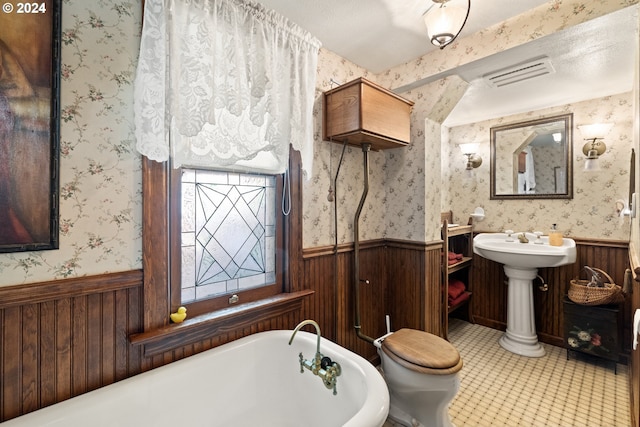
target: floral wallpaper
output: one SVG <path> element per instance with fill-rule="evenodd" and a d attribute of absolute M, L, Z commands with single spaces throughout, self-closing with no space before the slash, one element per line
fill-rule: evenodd
<path fill-rule="evenodd" d="M 102 0 L 91 2 L 79 0 L 64 0 L 62 7 L 61 110 L 60 171 L 60 246 L 59 250 L 5 254 L 0 254 L 0 286 L 141 268 L 141 183 L 140 158 L 134 150 L 133 137 L 132 83 L 135 70 L 140 27 L 141 10 L 139 2 Z"/>
<path fill-rule="evenodd" d="M 633 147 L 633 98 L 630 92 L 597 99 L 456 127 L 448 129 L 451 144 L 446 149 L 446 154 L 451 170 L 448 180 L 442 184 L 447 190 L 443 205 L 452 208 L 457 221 L 465 221 L 470 213 L 478 206 L 484 208 L 486 217 L 484 221 L 476 223 L 476 229 L 494 231 L 509 229 L 547 232 L 554 222 L 566 236 L 601 239 L 629 240 L 629 218 L 616 215 L 615 204 L 618 199 L 628 200 L 630 154 Z M 490 127 L 547 117 L 573 112 L 573 178 L 574 194 L 573 199 L 537 200 L 490 200 Z M 593 172 L 584 171 L 585 156 L 581 150 L 585 142 L 577 125 L 612 121 L 615 125 L 604 140 L 608 150 L 599 158 L 601 170 Z M 460 153 L 456 144 L 469 141 L 480 142 L 479 153 L 483 159 L 483 164 L 470 175 L 466 174 L 464 157 Z"/>
<path fill-rule="evenodd" d="M 338 222 L 337 239 L 338 244 L 353 241 L 353 221 L 363 191 L 364 181 L 364 154 L 358 147 L 346 146 L 343 154 L 343 144 L 323 140 L 322 125 L 323 93 L 331 89 L 360 77 L 375 82 L 375 77 L 366 70 L 325 49 L 320 48 L 316 81 L 316 99 L 313 112 L 314 120 L 314 163 L 312 176 L 303 185 L 303 244 L 304 248 L 331 245 L 336 243 L 336 230 L 334 218 L 337 204 L 337 218 Z M 384 211 L 386 184 L 384 173 L 386 160 L 384 153 L 371 151 L 369 155 L 369 192 L 360 217 L 360 238 L 364 240 L 382 238 L 384 234 L 386 218 Z M 333 192 L 333 202 L 329 200 L 330 188 Z M 337 174 L 337 180 L 334 188 L 333 184 Z"/>
<path fill-rule="evenodd" d="M 441 124 L 455 106 L 466 90 L 467 83 L 456 76 L 451 76 L 402 94 L 415 102 L 411 117 L 411 145 L 405 149 L 390 150 L 388 154 L 389 159 L 388 176 L 389 187 L 388 192 L 390 201 L 387 205 L 388 224 L 386 237 L 424 242 L 440 239 L 439 221 L 441 209 L 441 193 L 444 189 L 441 184 L 446 170 L 442 163 L 441 148 L 446 142 L 447 135 L 441 132 Z"/>
<path fill-rule="evenodd" d="M 313 173 L 303 185 L 303 246 L 307 248 L 353 242 L 353 218 L 362 193 L 364 176 L 362 150 L 347 145 L 342 156 L 343 145 L 322 140 L 322 92 L 361 76 L 389 88 L 399 88 L 400 95 L 415 102 L 411 118 L 411 146 L 370 154 L 370 190 L 360 219 L 360 238 L 364 240 L 384 238 L 430 241 L 439 239 L 439 212 L 452 208 L 459 222 L 476 206 L 484 206 L 488 216 L 481 228 L 500 229 L 509 224 L 546 230 L 550 222 L 557 222 L 567 235 L 626 240 L 629 231 L 612 212 L 616 199 L 626 196 L 628 157 L 631 141 L 633 109 L 629 93 L 608 97 L 597 102 L 564 106 L 522 115 L 528 117 L 574 111 L 574 124 L 613 121 L 617 124 L 608 139 L 609 151 L 602 157 L 603 171 L 587 176 L 580 171 L 585 158 L 575 146 L 575 198 L 571 201 L 531 201 L 510 203 L 488 200 L 489 151 L 488 142 L 482 147 L 483 164 L 472 178 L 464 177 L 464 159 L 453 151 L 464 136 L 476 133 L 488 136 L 490 122 L 443 130 L 441 125 L 468 85 L 456 76 L 432 79 L 433 75 L 573 25 L 638 2 L 634 0 L 603 1 L 554 0 L 519 17 L 461 40 L 444 51 L 438 51 L 376 75 L 325 49 L 320 49 L 316 88 Z M 41 281 L 141 268 L 141 176 L 139 155 L 134 151 L 132 85 L 139 41 L 141 6 L 139 1 L 98 0 L 90 2 L 63 0 L 62 46 L 60 196 L 60 250 L 0 255 L 0 286 Z M 522 118 L 518 116 L 500 119 L 505 122 Z M 337 231 L 333 220 L 337 205 Z M 331 188 L 335 202 L 328 200 Z M 339 167 L 336 188 L 332 188 Z"/>
<path fill-rule="evenodd" d="M 416 146 L 413 152 L 421 152 L 420 145 L 425 145 L 424 164 L 415 165 L 415 157 L 403 157 L 392 166 L 400 172 L 399 180 L 388 179 L 389 191 L 402 191 L 388 207 L 387 237 L 431 241 L 439 238 L 440 211 L 453 209 L 456 221 L 465 222 L 469 212 L 464 200 L 470 197 L 478 198 L 488 197 L 489 189 L 488 173 L 478 174 L 473 184 L 468 184 L 463 192 L 459 187 L 460 164 L 464 166 L 464 159 L 449 157 L 450 145 L 456 145 L 460 142 L 450 135 L 445 127 L 440 134 L 441 123 L 445 120 L 426 120 L 429 108 L 418 105 L 435 101 L 439 107 L 442 99 L 435 92 L 444 79 L 437 80 L 437 75 L 453 68 L 496 53 L 638 3 L 637 0 L 598 1 L 590 2 L 578 0 L 552 0 L 544 5 L 492 27 L 482 30 L 471 36 L 458 40 L 444 50 L 431 52 L 422 57 L 390 69 L 377 76 L 378 83 L 386 87 L 395 88 L 398 93 L 416 102 L 412 116 L 412 145 Z M 588 223 L 606 222 L 610 227 L 599 226 L 591 231 L 578 216 L 583 214 L 577 212 L 566 221 L 577 225 L 564 227 L 567 234 L 575 232 L 582 233 L 589 229 L 590 233 L 581 236 L 599 238 L 628 239 L 628 233 L 620 223 L 625 221 L 610 216 L 609 208 L 615 204 L 615 199 L 605 206 L 595 205 L 588 207 L 589 217 L 594 219 Z M 621 169 L 628 170 L 627 152 L 609 159 L 611 165 L 607 172 L 603 171 L 600 178 L 588 177 L 589 182 L 595 183 L 589 189 L 576 187 L 575 192 L 598 193 L 617 188 L 617 183 L 625 181 L 608 175 L 624 173 Z M 602 117 L 601 121 L 632 121 L 633 110 L 630 104 L 614 111 L 621 117 Z M 425 179 L 426 184 L 424 188 L 411 191 L 402 184 L 415 181 Z M 502 213 L 506 223 L 518 221 L 509 217 L 522 207 L 517 206 L 515 210 Z M 488 147 L 480 171 L 488 171 L 489 165 Z M 414 218 L 411 224 L 403 223 L 399 228 L 396 218 Z M 441 155 L 441 169 L 437 170 L 432 160 Z M 485 222 L 478 226 L 488 229 L 492 224 L 500 229 L 498 224 Z M 439 187 L 443 187 L 441 203 L 437 204 Z M 598 120 L 593 115 L 584 123 L 592 123 Z M 614 222 L 622 227 L 616 232 L 612 230 Z M 455 90 L 444 94 L 455 99 Z M 622 196 L 628 191 L 621 188 L 616 191 Z M 547 209 L 545 204 L 538 204 L 540 210 Z M 575 182 L 582 184 L 581 177 L 577 176 Z M 534 202 L 528 201 L 521 204 L 528 206 Z M 426 122 L 431 131 L 424 131 Z M 434 208 L 425 213 L 425 206 Z M 607 201 L 614 196 L 603 196 Z M 576 169 L 580 168 L 584 163 L 578 163 Z M 389 161 L 388 171 L 393 169 Z M 546 221 L 540 215 L 540 222 Z M 395 154 L 387 154 L 390 159 Z M 581 124 L 574 119 L 574 124 Z"/>

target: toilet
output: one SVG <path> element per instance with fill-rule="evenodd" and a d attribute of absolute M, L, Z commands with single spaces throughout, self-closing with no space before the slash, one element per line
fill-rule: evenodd
<path fill-rule="evenodd" d="M 448 413 L 448 407 L 459 389 L 460 381 L 458 373 L 463 365 L 459 352 L 447 341 L 435 335 L 422 331 L 410 329 L 401 329 L 374 340 L 374 344 L 377 348 L 382 362 L 382 369 L 390 394 L 390 418 L 407 426 L 442 427 L 453 426 Z"/>

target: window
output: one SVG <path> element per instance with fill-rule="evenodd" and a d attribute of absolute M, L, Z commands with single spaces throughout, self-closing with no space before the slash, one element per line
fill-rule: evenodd
<path fill-rule="evenodd" d="M 131 343 L 142 346 L 144 357 L 152 357 L 188 344 L 209 340 L 214 336 L 231 331 L 243 331 L 267 320 L 279 319 L 295 310 L 301 310 L 302 300 L 314 292 L 303 287 L 302 232 L 302 184 L 299 152 L 291 150 L 289 167 L 291 187 L 285 206 L 291 210 L 288 216 L 281 214 L 282 176 L 275 176 L 275 282 L 269 285 L 238 291 L 239 300 L 237 305 L 229 304 L 229 295 L 208 298 L 188 304 L 188 320 L 195 320 L 186 328 L 169 328 L 169 313 L 174 312 L 182 303 L 181 274 L 181 202 L 182 170 L 170 168 L 167 161 L 161 163 L 142 157 L 143 189 L 143 260 L 144 282 L 142 295 L 144 331 L 132 338 Z"/>
<path fill-rule="evenodd" d="M 283 235 L 280 205 L 281 176 L 182 168 L 172 172 L 171 195 L 171 204 L 176 207 L 170 239 L 170 251 L 177 255 L 171 257 L 172 281 L 172 306 L 185 305 L 191 314 L 205 312 L 226 307 L 236 302 L 248 302 L 282 292 L 283 287 L 279 253 L 283 253 Z"/>
<path fill-rule="evenodd" d="M 161 8 L 154 11 L 154 23 L 145 22 L 145 29 L 152 29 L 143 35 L 141 51 L 150 55 L 140 57 L 136 80 L 136 118 L 143 119 L 136 123 L 137 148 L 143 155 L 143 256 L 144 286 L 143 293 L 144 331 L 151 334 L 147 337 L 138 337 L 136 343 L 153 341 L 155 352 L 196 339 L 192 329 L 182 337 L 182 328 L 170 328 L 173 332 L 152 332 L 167 325 L 169 310 L 174 311 L 188 299 L 189 318 L 230 306 L 228 291 L 235 289 L 241 303 L 257 301 L 236 310 L 220 310 L 210 316 L 202 316 L 194 322 L 204 338 L 214 332 L 209 326 L 238 327 L 298 309 L 302 299 L 312 291 L 302 289 L 302 204 L 300 151 L 304 153 L 306 166 L 310 168 L 313 153 L 312 118 L 318 41 L 295 26 L 287 35 L 301 37 L 300 52 L 306 59 L 298 61 L 299 53 L 273 45 L 277 51 L 271 56 L 283 59 L 275 62 L 275 73 L 258 64 L 254 70 L 267 76 L 278 76 L 291 53 L 299 66 L 289 68 L 295 71 L 294 82 L 302 75 L 304 82 L 289 85 L 290 75 L 279 81 L 294 92 L 284 98 L 278 85 L 272 87 L 276 97 L 284 102 L 278 114 L 271 113 L 274 127 L 271 137 L 284 143 L 284 151 L 289 146 L 289 165 L 291 189 L 286 206 L 291 212 L 286 218 L 280 211 L 282 188 L 282 180 L 275 176 L 275 232 L 267 217 L 260 223 L 264 228 L 264 246 L 254 246 L 247 252 L 255 256 L 257 266 L 242 262 L 237 267 L 247 276 L 239 277 L 236 271 L 223 273 L 221 268 L 210 274 L 207 268 L 218 268 L 215 262 L 205 262 L 210 267 L 201 267 L 200 261 L 208 259 L 204 242 L 198 250 L 196 221 L 191 235 L 185 235 L 185 242 L 193 242 L 182 249 L 182 203 L 182 170 L 172 170 L 167 161 L 170 152 L 167 138 L 171 121 L 176 115 L 197 126 L 200 116 L 185 114 L 184 109 L 171 110 L 172 105 L 204 105 L 210 102 L 193 102 L 191 89 L 187 91 L 186 104 L 175 104 L 175 99 L 157 98 L 159 82 L 172 83 L 165 79 L 168 70 L 165 61 L 170 55 L 172 44 L 167 44 L 160 28 L 172 14 Z M 264 119 L 265 99 L 260 93 L 260 101 L 250 104 L 260 110 L 250 118 Z M 197 62 L 207 68 L 216 62 L 200 56 L 199 50 L 190 45 L 189 52 L 197 52 Z M 183 255 L 193 259 L 184 261 L 186 276 L 192 275 L 191 284 L 182 289 Z M 264 286 L 254 287 L 249 283 L 251 274 L 265 276 Z M 254 38 L 253 25 L 231 32 L 236 35 L 244 31 L 249 38 Z M 280 40 L 283 28 L 278 24 L 267 32 Z M 266 254 L 260 261 L 257 252 L 263 249 L 268 253 L 272 243 L 275 253 L 271 258 Z M 191 80 L 181 85 L 168 85 L 175 89 L 196 87 Z M 223 109 L 236 111 L 237 104 L 233 103 Z M 161 345 L 157 345 L 167 334 L 172 335 Z M 244 242 L 256 235 L 252 230 L 252 235 L 245 236 Z M 192 37 L 181 38 L 191 45 Z M 236 92 L 225 89 L 233 99 Z M 203 91 L 198 98 L 206 97 L 208 91 Z M 187 34 L 178 24 L 179 33 Z M 145 16 L 152 12 L 147 5 Z M 194 16 L 202 19 L 198 10 Z M 302 66 L 310 72 L 300 72 Z M 192 189 L 196 192 L 196 177 Z M 224 56 L 226 51 L 214 53 Z M 247 93 L 247 100 L 255 95 Z M 224 252 L 234 252 L 232 247 Z M 262 81 L 264 76 L 253 79 Z M 290 150 L 291 145 L 299 151 Z"/>
<path fill-rule="evenodd" d="M 276 280 L 276 176 L 191 169 L 181 169 L 181 234 L 180 238 L 181 256 L 181 303 L 184 304 L 273 284 Z"/>

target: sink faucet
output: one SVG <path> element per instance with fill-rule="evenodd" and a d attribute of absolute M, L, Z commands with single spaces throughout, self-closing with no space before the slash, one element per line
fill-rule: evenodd
<path fill-rule="evenodd" d="M 299 353 L 300 372 L 304 374 L 304 368 L 308 369 L 315 375 L 319 376 L 322 380 L 326 388 L 333 389 L 333 394 L 336 395 L 337 391 L 336 387 L 337 383 L 337 378 L 341 373 L 341 366 L 336 362 L 332 361 L 329 357 L 323 356 L 320 350 L 321 331 L 318 323 L 312 320 L 304 320 L 297 325 L 289 341 L 290 346 L 297 332 L 304 326 L 310 324 L 315 327 L 317 336 L 317 346 L 314 358 L 310 360 L 305 359 L 302 352 Z"/>
<path fill-rule="evenodd" d="M 507 236 L 506 241 L 508 242 L 512 242 L 514 241 L 514 237 L 513 239 L 512 234 L 515 232 L 512 230 L 505 230 L 504 233 L 508 235 Z"/>

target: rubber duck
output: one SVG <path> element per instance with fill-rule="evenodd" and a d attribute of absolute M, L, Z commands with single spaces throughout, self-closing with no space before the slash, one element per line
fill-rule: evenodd
<path fill-rule="evenodd" d="M 179 307 L 176 313 L 172 313 L 170 314 L 170 318 L 173 323 L 180 323 L 184 321 L 187 315 L 186 313 L 187 309 L 186 308 L 181 306 L 182 307 Z"/>

